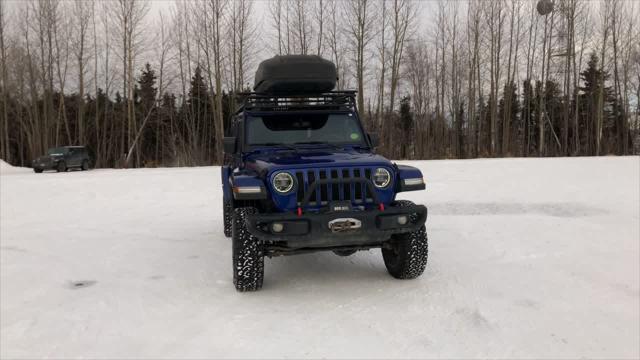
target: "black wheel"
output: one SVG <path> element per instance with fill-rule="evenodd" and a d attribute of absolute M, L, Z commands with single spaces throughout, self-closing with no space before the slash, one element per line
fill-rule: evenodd
<path fill-rule="evenodd" d="M 42 173 L 43 171 L 43 169 L 35 168 L 33 169 L 35 173 Z"/>
<path fill-rule="evenodd" d="M 223 209 L 224 235 L 227 237 L 231 237 L 232 235 L 233 211 L 233 204 L 231 200 L 225 201 L 223 198 Z"/>
<path fill-rule="evenodd" d="M 257 212 L 256 208 L 247 207 L 243 208 L 237 208 L 233 210 L 232 245 L 233 261 L 233 281 L 237 291 L 241 292 L 256 291 L 262 288 L 264 273 L 264 252 L 263 243 L 257 238 L 249 233 L 246 223 L 247 215 L 252 214 Z"/>
<path fill-rule="evenodd" d="M 57 172 L 66 172 L 67 170 L 66 163 L 64 161 L 60 161 L 57 165 Z"/>
<path fill-rule="evenodd" d="M 428 240 L 425 225 L 413 232 L 393 235 L 389 242 L 383 246 L 382 253 L 385 265 L 390 275 L 398 279 L 413 279 L 419 277 L 424 271 L 427 264 L 428 252 Z M 404 206 L 413 205 L 411 201 L 398 201 L 394 206 Z"/>
<path fill-rule="evenodd" d="M 336 250 L 332 251 L 337 255 L 342 257 L 346 257 L 354 254 L 358 250 Z"/>
<path fill-rule="evenodd" d="M 84 172 L 85 171 L 89 169 L 89 161 L 86 159 L 85 158 L 82 162 L 81 168 Z"/>

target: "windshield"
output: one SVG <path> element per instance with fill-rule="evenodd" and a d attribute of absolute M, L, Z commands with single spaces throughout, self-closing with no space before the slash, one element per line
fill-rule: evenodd
<path fill-rule="evenodd" d="M 56 148 L 50 148 L 47 152 L 48 155 L 62 155 L 68 153 L 68 148 L 63 147 L 60 147 Z"/>
<path fill-rule="evenodd" d="M 253 115 L 247 116 L 246 127 L 246 140 L 248 145 L 289 145 L 305 143 L 320 143 L 366 145 L 361 128 L 358 122 L 352 113 L 306 113 L 302 114 L 290 113 L 280 113 L 282 114 Z"/>

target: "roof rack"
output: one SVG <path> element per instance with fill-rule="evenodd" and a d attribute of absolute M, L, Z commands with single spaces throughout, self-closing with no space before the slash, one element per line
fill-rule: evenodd
<path fill-rule="evenodd" d="M 239 112 L 248 110 L 251 111 L 280 111 L 303 110 L 355 110 L 355 97 L 356 91 L 349 90 L 345 91 L 334 91 L 318 94 L 277 94 L 253 93 L 241 93 L 237 94 L 244 97 L 244 104 L 236 111 Z"/>

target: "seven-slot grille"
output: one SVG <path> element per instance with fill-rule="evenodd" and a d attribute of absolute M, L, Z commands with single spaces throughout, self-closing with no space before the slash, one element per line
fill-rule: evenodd
<path fill-rule="evenodd" d="M 351 204 L 360 204 L 373 203 L 373 197 L 369 189 L 365 183 L 350 182 L 350 179 L 357 178 L 365 178 L 371 180 L 373 172 L 376 168 L 327 168 L 325 169 L 307 169 L 291 171 L 297 181 L 297 188 L 296 195 L 298 207 L 302 204 L 306 191 L 313 191 L 309 201 L 309 206 L 325 205 L 332 201 L 345 200 L 351 200 Z M 315 186 L 315 189 L 310 189 L 311 185 L 317 180 L 325 180 L 323 179 L 337 180 L 337 183 L 324 184 Z"/>

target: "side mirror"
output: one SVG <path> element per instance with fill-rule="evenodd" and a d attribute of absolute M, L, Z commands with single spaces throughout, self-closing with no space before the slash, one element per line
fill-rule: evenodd
<path fill-rule="evenodd" d="M 376 133 L 370 133 L 368 135 L 370 145 L 371 143 L 372 148 L 376 148 L 379 144 L 379 139 Z"/>
<path fill-rule="evenodd" d="M 236 137 L 224 137 L 223 140 L 223 149 L 224 153 L 229 154 L 234 154 L 236 149 Z"/>

